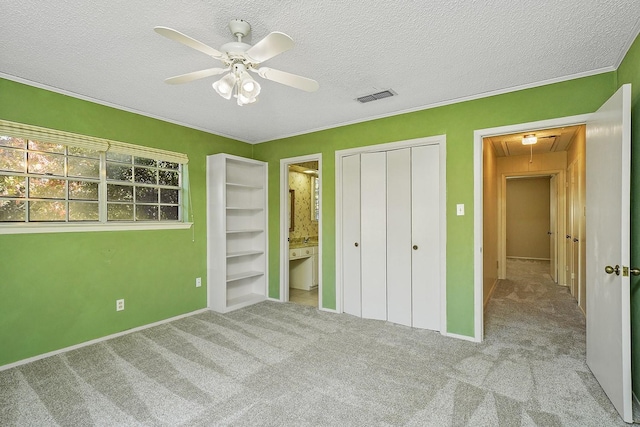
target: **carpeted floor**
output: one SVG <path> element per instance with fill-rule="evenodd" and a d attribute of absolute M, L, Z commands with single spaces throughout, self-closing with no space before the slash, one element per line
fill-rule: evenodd
<path fill-rule="evenodd" d="M 542 263 L 518 261 L 509 263 L 509 280 L 501 281 L 486 311 L 485 341 L 480 344 L 444 337 L 437 333 L 324 312 L 307 306 L 266 302 L 225 315 L 208 312 L 0 372 L 0 426 L 98 425 L 201 426 L 233 425 L 242 426 L 448 426 L 551 426 L 560 425 L 593 426 L 624 425 L 585 364 L 584 319 L 567 290 L 551 283 Z"/>

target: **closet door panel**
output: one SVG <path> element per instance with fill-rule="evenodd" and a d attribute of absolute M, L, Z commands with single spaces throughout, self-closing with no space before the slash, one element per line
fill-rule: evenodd
<path fill-rule="evenodd" d="M 440 254 L 440 192 L 439 145 L 432 145 L 412 148 L 411 165 L 412 184 L 411 188 L 412 196 L 412 243 L 416 249 L 412 249 L 412 318 L 414 327 L 436 330 L 440 330 L 440 257 L 446 254 Z"/>
<path fill-rule="evenodd" d="M 342 223 L 343 231 L 342 235 L 343 273 L 342 281 L 343 287 L 343 312 L 361 317 L 361 281 L 360 232 L 361 227 L 360 190 L 360 154 L 343 158 L 342 165 Z"/>
<path fill-rule="evenodd" d="M 412 324 L 412 284 L 412 259 L 411 184 L 411 148 L 387 152 L 387 321 L 409 326 Z"/>
<path fill-rule="evenodd" d="M 386 152 L 361 154 L 361 279 L 362 317 L 383 320 L 387 319 L 386 282 Z"/>

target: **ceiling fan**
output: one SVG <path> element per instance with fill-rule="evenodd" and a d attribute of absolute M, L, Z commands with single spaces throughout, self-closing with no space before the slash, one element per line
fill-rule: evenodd
<path fill-rule="evenodd" d="M 242 38 L 247 36 L 251 30 L 250 24 L 244 20 L 234 19 L 229 24 L 229 29 L 237 41 L 226 43 L 218 50 L 173 29 L 161 26 L 155 27 L 154 30 L 161 35 L 197 50 L 219 60 L 224 64 L 224 68 L 210 68 L 168 78 L 165 82 L 171 84 L 180 84 L 216 75 L 227 73 L 224 77 L 212 84 L 214 90 L 225 99 L 229 99 L 233 96 L 237 98 L 238 105 L 254 104 L 261 89 L 260 85 L 248 74 L 249 70 L 263 78 L 309 92 L 315 92 L 319 86 L 315 80 L 267 67 L 257 67 L 262 63 L 275 56 L 292 48 L 294 44 L 293 40 L 287 35 L 281 32 L 272 32 L 252 46 L 242 42 Z"/>

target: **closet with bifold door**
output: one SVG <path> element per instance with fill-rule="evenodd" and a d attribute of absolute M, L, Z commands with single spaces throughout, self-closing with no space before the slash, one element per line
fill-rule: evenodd
<path fill-rule="evenodd" d="M 366 318 L 384 320 L 408 326 L 440 331 L 440 279 L 441 257 L 440 216 L 440 146 L 436 144 L 348 155 L 342 159 L 342 256 L 343 312 Z"/>

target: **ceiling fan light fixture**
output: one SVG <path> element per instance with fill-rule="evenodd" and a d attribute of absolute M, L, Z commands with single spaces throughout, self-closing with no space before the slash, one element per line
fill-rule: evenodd
<path fill-rule="evenodd" d="M 536 134 L 531 134 L 523 136 L 522 140 L 522 144 L 525 145 L 532 145 L 537 143 L 537 137 L 534 135 Z"/>
<path fill-rule="evenodd" d="M 253 98 L 257 97 L 261 90 L 261 86 L 244 70 L 240 75 L 240 91 L 245 97 L 249 98 Z"/>
<path fill-rule="evenodd" d="M 236 83 L 236 78 L 233 73 L 229 73 L 219 80 L 213 83 L 212 87 L 220 96 L 226 99 L 230 99 L 233 93 L 233 89 Z"/>

